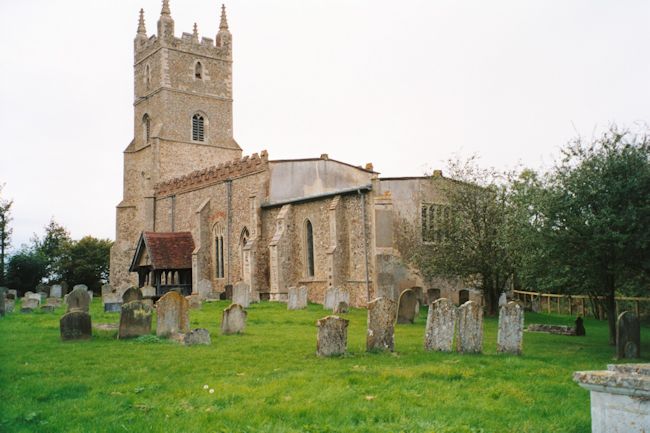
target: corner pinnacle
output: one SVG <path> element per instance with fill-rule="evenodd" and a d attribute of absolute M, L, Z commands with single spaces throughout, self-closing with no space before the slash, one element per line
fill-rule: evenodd
<path fill-rule="evenodd" d="M 226 15 L 226 11 L 225 4 L 222 4 L 221 13 L 221 19 L 219 28 L 222 30 L 228 30 L 228 24 Z"/>

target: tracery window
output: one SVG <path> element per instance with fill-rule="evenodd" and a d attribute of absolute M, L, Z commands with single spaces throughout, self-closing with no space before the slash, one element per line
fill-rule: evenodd
<path fill-rule="evenodd" d="M 204 141 L 205 137 L 205 131 L 204 118 L 201 114 L 197 113 L 192 116 L 192 140 L 197 141 Z"/>

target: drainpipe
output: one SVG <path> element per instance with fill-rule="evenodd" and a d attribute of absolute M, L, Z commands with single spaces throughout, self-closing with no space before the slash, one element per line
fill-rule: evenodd
<path fill-rule="evenodd" d="M 370 295 L 369 272 L 368 245 L 367 232 L 367 222 L 366 207 L 365 196 L 359 188 L 358 193 L 361 200 L 362 210 L 363 232 L 364 245 L 365 267 L 365 278 L 367 298 L 367 303 L 371 302 L 370 301 Z"/>
<path fill-rule="evenodd" d="M 175 232 L 175 217 L 176 199 L 176 195 L 172 195 L 174 196 L 171 196 L 171 232 Z"/>
<path fill-rule="evenodd" d="M 227 284 L 230 285 L 231 283 L 230 271 L 231 267 L 231 231 L 232 217 L 231 213 L 232 207 L 232 182 L 231 178 L 226 180 L 227 194 Z"/>

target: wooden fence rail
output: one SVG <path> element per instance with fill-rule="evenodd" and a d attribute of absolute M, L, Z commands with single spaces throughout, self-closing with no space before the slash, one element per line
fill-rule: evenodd
<path fill-rule="evenodd" d="M 561 304 L 565 299 L 568 304 L 568 309 L 569 315 L 580 313 L 584 318 L 588 312 L 588 304 L 590 297 L 586 295 L 566 295 L 516 290 L 512 290 L 515 298 L 521 300 L 526 306 L 530 301 L 531 305 L 537 298 L 539 301 L 540 312 L 545 306 L 547 313 L 551 313 L 553 309 L 556 313 L 561 313 Z M 618 307 L 620 302 L 630 302 L 634 303 L 635 314 L 640 318 L 641 308 L 641 303 L 650 303 L 650 297 L 632 297 L 620 296 L 622 297 L 615 297 L 618 315 Z M 604 299 L 604 297 L 598 297 L 595 299 Z M 554 309 L 550 304 L 555 304 Z"/>

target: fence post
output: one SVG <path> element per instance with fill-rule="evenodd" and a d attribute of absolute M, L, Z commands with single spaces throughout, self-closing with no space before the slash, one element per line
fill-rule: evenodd
<path fill-rule="evenodd" d="M 569 315 L 572 316 L 573 314 L 573 310 L 572 299 L 570 295 L 568 296 L 569 308 Z"/>
<path fill-rule="evenodd" d="M 582 298 L 581 299 L 581 303 L 582 317 L 585 318 L 586 318 L 585 305 L 585 301 L 584 297 Z"/>
<path fill-rule="evenodd" d="M 551 299 L 550 295 L 547 295 L 547 313 L 550 314 L 551 312 Z"/>

